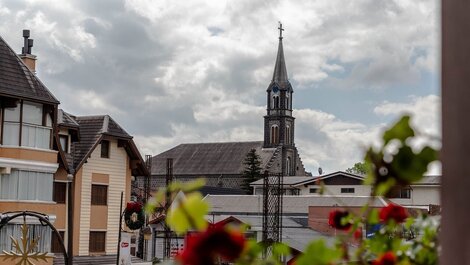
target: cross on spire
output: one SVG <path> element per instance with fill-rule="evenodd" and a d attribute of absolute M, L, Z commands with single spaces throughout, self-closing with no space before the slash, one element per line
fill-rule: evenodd
<path fill-rule="evenodd" d="M 282 36 L 282 31 L 284 31 L 283 27 L 282 29 L 282 24 L 279 20 L 279 25 L 278 30 L 279 28 L 280 34 L 279 39 L 280 39 L 284 38 Z"/>

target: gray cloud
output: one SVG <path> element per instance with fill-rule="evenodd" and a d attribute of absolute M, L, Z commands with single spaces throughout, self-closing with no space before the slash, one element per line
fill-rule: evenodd
<path fill-rule="evenodd" d="M 320 83 L 337 90 L 354 89 L 364 94 L 364 101 L 354 104 L 367 104 L 367 93 L 372 89 L 394 94 L 389 88 L 419 82 L 424 72 L 436 75 L 437 41 L 437 22 L 436 1 L 379 1 L 367 0 L 348 2 L 338 0 L 290 2 L 286 1 L 172 1 L 168 0 L 78 1 L 12 1 L 0 0 L 0 33 L 18 52 L 21 48 L 21 29 L 30 28 L 35 42 L 34 53 L 38 55 L 38 76 L 62 102 L 61 107 L 77 115 L 108 113 L 131 133 L 135 135 L 142 152 L 155 154 L 182 142 L 211 141 L 261 140 L 265 107 L 265 90 L 271 79 L 277 47 L 276 21 L 281 20 L 286 28 L 284 42 L 288 71 L 295 90 L 294 97 L 314 97 Z M 362 157 L 360 147 L 364 139 L 376 137 L 381 124 L 367 125 L 365 121 L 342 121 L 332 113 L 326 113 L 310 107 L 297 110 L 297 145 L 308 168 L 312 170 L 321 165 L 330 170 L 344 169 Z M 379 117 L 388 118 L 376 112 Z"/>

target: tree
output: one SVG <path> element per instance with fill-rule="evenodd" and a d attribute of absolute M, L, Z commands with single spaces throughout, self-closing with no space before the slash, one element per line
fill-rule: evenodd
<path fill-rule="evenodd" d="M 255 149 L 251 149 L 247 154 L 244 160 L 243 164 L 245 165 L 245 169 L 242 173 L 243 178 L 242 189 L 248 194 L 252 194 L 252 188 L 250 187 L 250 183 L 257 180 L 261 178 L 261 172 L 262 168 L 260 167 L 261 163 L 261 161 L 259 155 L 257 154 Z"/>
<path fill-rule="evenodd" d="M 355 163 L 353 167 L 346 169 L 346 172 L 354 174 L 363 175 L 367 174 L 367 168 L 365 163 L 363 162 L 357 162 L 359 163 Z"/>

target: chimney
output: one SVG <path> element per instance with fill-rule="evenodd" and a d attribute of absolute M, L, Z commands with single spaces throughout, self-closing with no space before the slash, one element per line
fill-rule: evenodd
<path fill-rule="evenodd" d="M 22 49 L 22 53 L 18 55 L 23 61 L 28 68 L 34 73 L 36 73 L 35 67 L 36 65 L 36 56 L 32 54 L 31 53 L 33 45 L 33 39 L 29 39 L 30 35 L 30 30 L 23 30 L 24 46 Z"/>

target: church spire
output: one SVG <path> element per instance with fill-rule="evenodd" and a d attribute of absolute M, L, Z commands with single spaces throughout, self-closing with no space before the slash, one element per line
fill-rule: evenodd
<path fill-rule="evenodd" d="M 278 28 L 280 33 L 279 38 L 279 43 L 277 56 L 274 70 L 272 82 L 277 83 L 281 86 L 283 86 L 287 85 L 288 81 L 286 66 L 284 56 L 282 40 L 283 39 L 282 35 L 282 31 L 285 31 L 282 27 L 282 23 L 279 22 L 279 28 Z"/>

